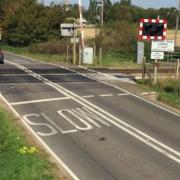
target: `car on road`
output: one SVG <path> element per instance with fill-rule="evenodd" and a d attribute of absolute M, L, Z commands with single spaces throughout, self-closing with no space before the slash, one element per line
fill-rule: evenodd
<path fill-rule="evenodd" d="M 4 55 L 1 49 L 0 50 L 0 64 L 4 64 Z"/>

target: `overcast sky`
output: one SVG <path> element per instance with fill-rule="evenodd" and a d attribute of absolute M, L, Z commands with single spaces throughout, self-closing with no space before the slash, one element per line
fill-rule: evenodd
<path fill-rule="evenodd" d="M 178 1 L 179 0 L 132 0 L 132 2 L 134 5 L 141 6 L 145 8 L 154 7 L 152 8 L 168 7 L 177 7 Z M 89 3 L 89 0 L 82 0 L 83 7 L 84 6 L 86 6 L 87 7 Z M 70 3 L 78 3 L 78 0 L 69 0 Z M 52 0 L 42 0 L 47 4 L 49 4 Z M 56 2 L 62 2 L 65 0 L 54 0 Z M 116 2 L 118 0 L 111 0 L 112 2 Z"/>

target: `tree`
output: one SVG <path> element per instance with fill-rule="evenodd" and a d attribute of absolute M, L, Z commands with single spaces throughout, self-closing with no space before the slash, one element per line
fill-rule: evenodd
<path fill-rule="evenodd" d="M 131 0 L 121 0 L 121 5 L 124 5 L 131 6 Z"/>

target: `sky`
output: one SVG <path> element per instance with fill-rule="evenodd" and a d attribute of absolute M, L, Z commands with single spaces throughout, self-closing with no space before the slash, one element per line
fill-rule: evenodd
<path fill-rule="evenodd" d="M 178 1 L 179 0 L 132 0 L 132 4 L 146 8 L 158 8 L 156 9 L 163 7 L 177 7 Z M 89 3 L 89 0 L 81 0 L 83 5 L 83 6 L 87 7 Z M 71 3 L 78 3 L 78 0 L 67 0 Z M 52 0 L 43 0 L 45 4 L 49 4 Z M 53 0 L 56 2 L 61 2 L 65 0 L 63 0 Z M 112 2 L 116 2 L 118 0 L 111 0 Z"/>

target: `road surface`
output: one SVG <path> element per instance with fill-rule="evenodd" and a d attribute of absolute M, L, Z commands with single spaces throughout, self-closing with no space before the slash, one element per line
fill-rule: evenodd
<path fill-rule="evenodd" d="M 5 58 L 6 60 L 5 64 L 0 66 L 0 89 L 1 97 L 17 115 L 21 117 L 23 121 L 31 132 L 58 161 L 69 173 L 73 179 L 90 180 L 142 180 L 146 179 L 161 180 L 178 180 L 180 177 L 180 114 L 165 109 L 116 86 L 109 84 L 105 81 L 108 76 L 80 68 L 69 68 L 58 65 L 32 61 L 26 58 L 20 57 L 10 54 L 6 54 Z"/>

